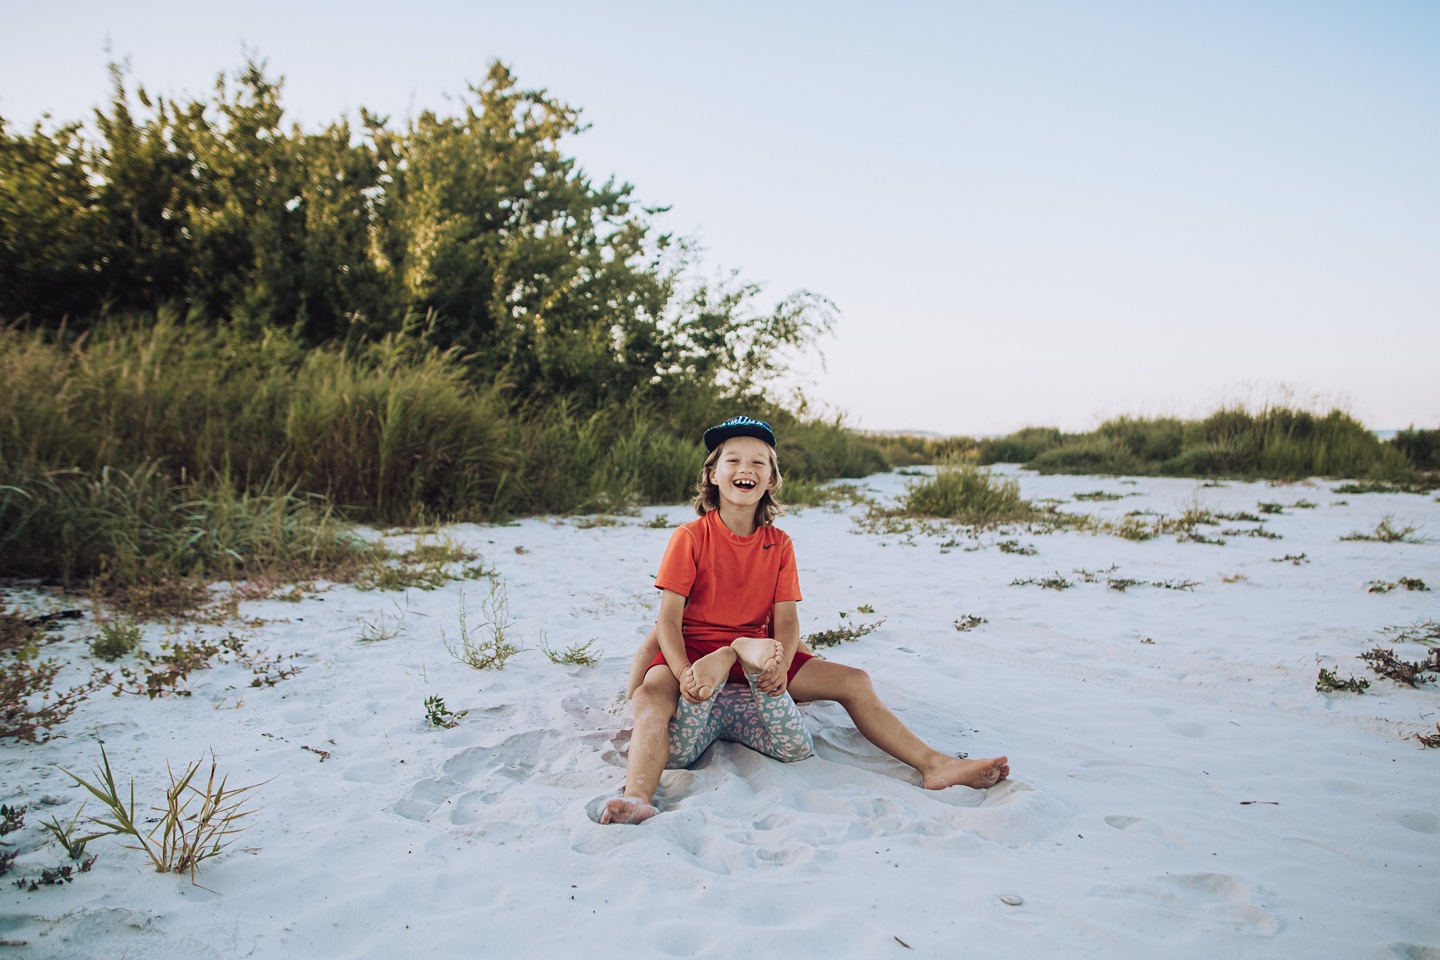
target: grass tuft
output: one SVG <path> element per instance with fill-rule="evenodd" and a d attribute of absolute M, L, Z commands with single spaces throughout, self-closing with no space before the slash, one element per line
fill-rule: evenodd
<path fill-rule="evenodd" d="M 466 599 L 462 590 L 459 612 L 460 639 L 455 644 L 445 638 L 442 631 L 442 640 L 448 652 L 458 661 L 478 670 L 493 668 L 503 669 L 508 659 L 522 649 L 508 639 L 508 630 L 514 625 L 510 620 L 508 596 L 503 581 L 492 580 L 488 596 L 480 601 L 483 619 L 477 628 L 483 633 L 475 633 L 469 623 Z"/>
<path fill-rule="evenodd" d="M 218 765 L 213 753 L 207 780 L 196 782 L 204 760 L 189 764 L 178 777 L 167 762 L 169 780 L 164 807 L 152 807 L 159 815 L 154 827 L 146 832 L 142 826 L 146 819 L 136 817 L 133 778 L 130 783 L 128 803 L 122 799 L 102 742 L 102 763 L 96 768 L 94 784 L 62 767 L 58 768 L 100 801 L 108 812 L 106 817 L 88 817 L 86 821 L 104 829 L 72 842 L 82 844 L 101 837 L 113 835 L 128 837 L 136 842 L 122 845 L 145 852 L 157 872 L 189 873 L 194 884 L 199 864 L 220 854 L 245 827 L 240 822 L 254 811 L 243 809 L 246 794 L 261 784 L 230 789 L 227 775 L 217 779 Z"/>
<path fill-rule="evenodd" d="M 1020 497 L 1018 481 L 999 477 L 967 460 L 953 459 L 939 464 L 934 475 L 908 484 L 897 513 L 914 517 L 939 517 L 978 527 L 992 527 L 1004 524 L 1024 522 L 1036 518 L 1037 512 L 1033 505 Z"/>

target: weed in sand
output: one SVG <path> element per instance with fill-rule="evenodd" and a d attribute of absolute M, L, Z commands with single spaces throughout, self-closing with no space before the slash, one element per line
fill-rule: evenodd
<path fill-rule="evenodd" d="M 572 524 L 578 529 L 590 529 L 619 526 L 623 522 L 612 515 L 604 514 L 599 514 L 575 519 Z"/>
<path fill-rule="evenodd" d="M 811 649 L 836 646 L 844 642 L 854 641 L 878 629 L 885 622 L 884 619 L 866 624 L 857 624 L 849 626 L 843 626 L 833 629 L 816 632 L 805 636 L 803 640 Z"/>
<path fill-rule="evenodd" d="M 983 624 L 988 623 L 988 619 L 983 617 L 971 614 L 967 614 L 954 621 L 955 629 L 960 632 L 968 632 Z"/>
<path fill-rule="evenodd" d="M 221 643 L 198 637 L 192 642 L 175 641 L 164 644 L 159 655 L 151 655 L 142 650 L 136 652 L 142 663 L 140 670 L 122 666 L 119 671 L 122 680 L 115 682 L 109 673 L 103 676 L 113 685 L 117 696 L 123 693 L 145 695 L 150 699 L 172 695 L 184 697 L 191 696 L 191 691 L 179 686 L 191 673 L 209 668 L 213 659 L 224 649 Z"/>
<path fill-rule="evenodd" d="M 592 639 L 583 644 L 574 644 L 561 651 L 554 650 L 547 645 L 546 641 L 542 639 L 539 644 L 540 649 L 552 663 L 563 665 L 594 666 L 599 660 L 599 656 L 591 649 L 596 641 Z"/>
<path fill-rule="evenodd" d="M 1396 588 L 1397 584 L 1393 582 L 1380 580 L 1372 580 L 1367 583 L 1367 592 L 1374 594 L 1385 594 L 1391 592 Z"/>
<path fill-rule="evenodd" d="M 1440 673 L 1440 648 L 1431 648 L 1428 657 L 1421 661 L 1405 661 L 1396 656 L 1393 650 L 1377 646 L 1358 657 L 1364 660 L 1377 675 L 1414 688 L 1424 683 L 1434 683 L 1436 678 L 1426 675 L 1430 673 Z"/>
<path fill-rule="evenodd" d="M 1125 498 L 1125 494 L 1118 494 L 1100 490 L 1090 492 L 1078 493 L 1074 495 L 1074 500 L 1085 502 L 1110 501 L 1121 500 Z"/>
<path fill-rule="evenodd" d="M 1232 575 L 1221 575 L 1220 579 L 1222 583 L 1229 584 L 1239 583 L 1248 581 L 1248 577 L 1243 574 L 1234 574 Z"/>
<path fill-rule="evenodd" d="M 401 633 L 401 625 L 405 617 L 405 612 L 397 606 L 398 615 L 387 621 L 386 613 L 383 607 L 374 621 L 361 619 L 361 630 L 358 642 L 366 643 L 383 642 L 393 639 Z"/>
<path fill-rule="evenodd" d="M 57 817 L 53 817 L 48 821 L 42 821 L 41 825 L 65 850 L 70 859 L 77 861 L 84 857 L 87 842 L 87 838 L 78 838 L 74 836 L 75 830 L 85 809 L 86 803 L 82 805 L 68 824 L 61 824 Z"/>
<path fill-rule="evenodd" d="M 1106 583 L 1109 588 L 1118 592 L 1125 592 L 1129 587 L 1141 585 L 1145 585 L 1146 581 L 1130 578 L 1109 578 Z"/>
<path fill-rule="evenodd" d="M 1400 577 L 1398 581 L 1399 586 L 1404 587 L 1407 591 L 1426 592 L 1430 592 L 1430 588 L 1422 579 L 1409 577 Z"/>
<path fill-rule="evenodd" d="M 1031 544 L 1022 544 L 1017 540 L 1012 539 L 998 542 L 997 546 L 1002 553 L 1013 554 L 1024 556 L 1032 556 L 1036 554 L 1037 550 L 1035 546 Z"/>
<path fill-rule="evenodd" d="M 1414 734 L 1415 739 L 1419 740 L 1423 747 L 1430 748 L 1440 748 L 1440 723 L 1436 723 L 1436 734 L 1430 734 L 1418 733 Z"/>
<path fill-rule="evenodd" d="M 29 806 L 22 806 L 18 807 L 6 805 L 0 805 L 0 838 L 24 827 L 25 817 Z"/>
<path fill-rule="evenodd" d="M 1418 527 L 1411 525 L 1400 527 L 1393 525 L 1394 515 L 1385 515 L 1372 532 L 1368 533 L 1358 531 L 1342 536 L 1340 541 L 1361 541 L 1395 543 L 1422 544 L 1430 542 L 1429 538 L 1415 535 Z"/>
<path fill-rule="evenodd" d="M 11 868 L 15 860 L 18 856 L 18 851 L 12 851 L 0 850 L 0 876 L 5 875 Z"/>
<path fill-rule="evenodd" d="M 1066 579 L 1056 571 L 1053 577 L 1016 579 L 1011 582 L 1010 586 L 1038 585 L 1043 588 L 1061 591 L 1073 587 L 1074 583 Z"/>
<path fill-rule="evenodd" d="M 33 664 L 13 658 L 8 664 L 0 668 L 0 739 L 8 738 L 31 743 L 43 742 L 51 738 L 50 730 L 66 720 L 93 691 L 105 681 L 94 679 L 57 695 L 52 690 L 54 679 L 62 667 L 54 660 Z M 30 706 L 37 700 L 38 706 Z"/>
<path fill-rule="evenodd" d="M 1257 507 L 1261 514 L 1272 515 L 1284 515 L 1283 504 L 1276 502 L 1260 502 Z"/>
<path fill-rule="evenodd" d="M 492 581 L 488 596 L 480 602 L 484 620 L 477 626 L 485 635 L 476 635 L 469 626 L 466 598 L 462 590 L 459 611 L 460 641 L 453 644 L 442 634 L 442 640 L 447 650 L 455 659 L 476 669 L 503 669 L 507 660 L 522 649 L 508 640 L 508 631 L 514 624 L 509 618 L 508 598 L 504 582 L 497 579 Z"/>
<path fill-rule="evenodd" d="M 1294 555 L 1288 554 L 1280 558 L 1272 558 L 1272 562 L 1280 563 L 1283 562 L 1289 562 L 1297 566 L 1310 562 L 1306 553 L 1302 553 Z"/>
<path fill-rule="evenodd" d="M 1318 692 L 1349 692 L 1358 694 L 1364 693 L 1371 683 L 1364 678 L 1352 677 L 1341 679 L 1332 668 L 1320 667 L 1315 687 Z"/>
<path fill-rule="evenodd" d="M 202 769 L 203 759 L 188 765 L 179 777 L 167 763 L 169 780 L 164 807 L 151 807 L 159 814 L 154 827 L 145 833 L 136 817 L 133 778 L 130 783 L 128 804 L 122 799 L 102 742 L 102 763 L 96 768 L 94 784 L 61 767 L 62 772 L 84 787 L 108 809 L 108 818 L 89 816 L 86 821 L 104 829 L 74 842 L 83 842 L 111 835 L 128 837 L 136 843 L 121 845 L 145 852 L 157 872 L 189 873 L 193 884 L 200 863 L 220 854 L 233 841 L 233 837 L 245 828 L 240 822 L 254 811 L 242 809 L 246 794 L 261 784 L 229 789 L 227 775 L 217 779 L 218 765 L 213 753 L 208 778 L 198 786 L 196 779 Z M 191 808 L 198 799 L 198 809 Z"/>
<path fill-rule="evenodd" d="M 1393 643 L 1412 642 L 1428 645 L 1440 644 L 1440 622 L 1429 620 L 1419 622 L 1409 626 L 1393 626 L 1382 628 L 1382 633 L 1389 635 Z"/>
<path fill-rule="evenodd" d="M 112 662 L 135 652 L 139 649 L 142 633 L 140 626 L 133 621 L 117 617 L 101 623 L 99 635 L 93 638 L 90 645 L 91 654 L 103 661 Z"/>
<path fill-rule="evenodd" d="M 859 605 L 855 612 L 869 615 L 874 614 L 875 610 L 872 604 L 866 604 Z"/>
<path fill-rule="evenodd" d="M 439 695 L 432 695 L 425 698 L 424 705 L 426 722 L 433 727 L 441 729 L 449 729 L 458 726 L 462 718 L 468 714 L 468 709 L 457 712 L 451 711 Z"/>
<path fill-rule="evenodd" d="M 672 524 L 667 514 L 659 514 L 640 526 L 647 529 L 670 529 Z"/>
<path fill-rule="evenodd" d="M 1242 536 L 1272 540 L 1283 539 L 1281 535 L 1257 526 L 1252 528 L 1229 528 L 1221 530 L 1221 536 Z"/>

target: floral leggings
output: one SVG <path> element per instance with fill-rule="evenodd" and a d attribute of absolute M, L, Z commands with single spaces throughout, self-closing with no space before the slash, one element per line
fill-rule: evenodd
<path fill-rule="evenodd" d="M 758 689 L 755 676 L 747 675 L 748 687 L 721 684 L 710 700 L 695 704 L 681 697 L 677 713 L 669 725 L 670 749 L 668 769 L 690 766 L 716 739 L 740 743 L 781 762 L 792 762 L 808 758 L 813 753 L 813 741 L 795 702 L 788 692 L 774 698 Z"/>

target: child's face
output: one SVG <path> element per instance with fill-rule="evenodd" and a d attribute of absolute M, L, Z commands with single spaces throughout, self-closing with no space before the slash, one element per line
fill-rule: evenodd
<path fill-rule="evenodd" d="M 722 503 L 753 508 L 774 485 L 774 471 L 772 467 L 773 450 L 764 441 L 750 437 L 736 437 L 723 442 L 719 459 L 711 471 L 710 480 L 717 486 Z"/>

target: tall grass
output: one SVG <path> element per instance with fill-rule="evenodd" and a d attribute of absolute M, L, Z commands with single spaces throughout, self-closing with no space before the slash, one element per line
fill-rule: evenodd
<path fill-rule="evenodd" d="M 1389 480 L 1410 480 L 1419 464 L 1407 446 L 1381 442 L 1372 432 L 1339 409 L 1323 414 L 1274 406 L 1255 413 L 1238 408 L 1222 409 L 1201 420 L 1185 421 L 1173 418 L 1118 418 L 1103 423 L 1090 433 L 1068 435 L 1032 427 L 1004 439 L 981 442 L 981 462 L 1019 462 L 1045 473 L 1086 473 L 1293 479 L 1320 476 Z"/>
<path fill-rule="evenodd" d="M 284 332 L 227 324 L 200 326 L 164 312 L 155 318 L 110 322 L 75 338 L 0 327 L 0 375 L 11 388 L 0 394 L 0 572 L 78 580 L 101 575 L 123 584 L 161 577 L 234 577 L 288 563 L 295 569 L 340 562 L 360 547 L 344 535 L 344 521 L 408 524 L 438 520 L 476 520 L 538 512 L 613 511 L 644 503 L 683 501 L 690 495 L 705 452 L 699 436 L 704 427 L 741 411 L 770 418 L 780 435 L 783 471 L 796 480 L 865 475 L 887 467 L 883 454 L 836 419 L 808 418 L 760 401 L 734 403 L 697 388 L 662 408 L 635 404 L 590 410 L 563 399 L 541 406 L 512 401 L 501 378 L 480 384 L 464 358 L 394 336 L 359 347 L 306 347 Z"/>

